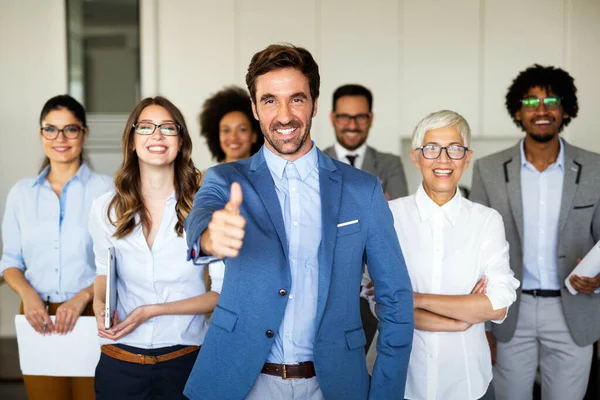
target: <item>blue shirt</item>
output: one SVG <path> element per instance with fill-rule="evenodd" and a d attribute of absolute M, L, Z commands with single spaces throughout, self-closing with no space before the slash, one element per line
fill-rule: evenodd
<path fill-rule="evenodd" d="M 113 180 L 109 177 L 91 172 L 86 164 L 82 164 L 75 176 L 64 185 L 59 198 L 53 190 L 46 178 L 50 168 L 46 168 L 35 178 L 24 179 L 16 183 L 11 189 L 8 196 L 2 226 L 3 253 L 0 262 L 0 274 L 12 267 L 22 270 L 28 282 L 40 295 L 45 300 L 49 297 L 51 302 L 64 302 L 83 289 L 91 285 L 95 276 L 95 268 L 91 237 L 88 233 L 88 218 L 92 200 L 113 187 Z"/>
<path fill-rule="evenodd" d="M 291 274 L 291 287 L 285 313 L 267 361 L 274 363 L 288 363 L 313 361 L 313 347 L 316 329 L 316 319 L 318 288 L 318 273 L 319 269 L 318 252 L 321 241 L 321 206 L 317 150 L 313 142 L 313 148 L 298 160 L 290 162 L 278 156 L 263 146 L 264 156 L 274 182 L 284 221 L 289 253 L 288 262 Z"/>
<path fill-rule="evenodd" d="M 523 213 L 523 264 L 524 268 L 523 275 L 522 290 L 536 289 L 559 290 L 561 287 L 558 274 L 557 255 L 559 221 L 564 175 L 564 145 L 560 139 L 560 150 L 556 161 L 540 173 L 526 158 L 524 150 L 524 141 L 521 142 L 521 182 Z"/>

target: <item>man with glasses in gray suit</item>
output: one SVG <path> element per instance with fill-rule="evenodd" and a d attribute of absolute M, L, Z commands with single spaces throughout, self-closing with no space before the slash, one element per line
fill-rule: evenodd
<path fill-rule="evenodd" d="M 493 337 L 497 339 L 497 359 L 493 381 L 496 399 L 531 399 L 536 372 L 539 366 L 542 379 L 542 399 L 583 399 L 588 382 L 594 342 L 600 337 L 600 275 L 593 277 L 573 276 L 569 281 L 579 293 L 572 296 L 564 285 L 565 279 L 583 257 L 600 238 L 600 156 L 569 144 L 558 135 L 577 115 L 578 105 L 574 80 L 567 72 L 559 68 L 536 65 L 521 72 L 512 83 L 506 96 L 506 107 L 515 124 L 525 132 L 525 137 L 515 146 L 477 161 L 474 167 L 471 200 L 494 208 L 502 215 L 510 248 L 510 262 L 516 278 L 522 282 L 517 301 L 509 310 L 504 324 L 492 326 Z"/>
<path fill-rule="evenodd" d="M 392 154 L 379 152 L 366 143 L 374 117 L 372 110 L 373 98 L 371 91 L 363 86 L 355 84 L 348 84 L 337 88 L 333 95 L 332 111 L 330 117 L 336 136 L 336 143 L 323 151 L 326 155 L 377 176 L 381 180 L 386 199 L 391 200 L 408 195 L 407 184 L 403 166 L 400 157 Z"/>

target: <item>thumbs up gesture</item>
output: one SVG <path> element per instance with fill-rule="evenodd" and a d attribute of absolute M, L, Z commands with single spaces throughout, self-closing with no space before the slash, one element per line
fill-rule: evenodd
<path fill-rule="evenodd" d="M 242 246 L 245 233 L 245 226 L 246 222 L 245 218 L 240 215 L 239 210 L 243 200 L 243 196 L 240 184 L 235 182 L 231 184 L 230 193 L 230 198 L 223 209 L 214 212 L 206 230 L 201 234 L 201 249 L 204 254 L 211 255 L 220 258 L 232 258 L 237 256 Z"/>

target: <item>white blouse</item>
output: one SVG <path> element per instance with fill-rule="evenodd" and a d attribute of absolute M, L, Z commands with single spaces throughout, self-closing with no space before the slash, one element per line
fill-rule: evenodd
<path fill-rule="evenodd" d="M 520 285 L 509 266 L 509 247 L 505 237 L 503 221 L 499 213 L 492 209 L 464 199 L 458 191 L 451 201 L 440 207 L 432 201 L 421 186 L 415 195 L 394 200 L 389 202 L 394 219 L 395 228 L 401 245 L 414 292 L 447 295 L 460 295 L 469 294 L 478 281 L 485 275 L 488 279 L 486 294 L 495 310 L 510 306 L 516 300 L 516 288 Z M 436 399 L 453 400 L 478 399 L 484 395 L 492 377 L 492 371 L 489 348 L 485 335 L 484 322 L 472 326 L 464 332 L 429 332 L 415 329 L 404 398 L 410 399 Z M 492 322 L 501 323 L 504 319 Z"/>
<path fill-rule="evenodd" d="M 106 275 L 108 266 L 107 255 L 109 246 L 115 247 L 117 260 L 117 306 L 119 321 L 123 320 L 137 307 L 150 304 L 158 304 L 182 300 L 204 294 L 206 290 L 203 277 L 204 266 L 198 266 L 186 260 L 187 248 L 185 239 L 176 235 L 174 228 L 177 221 L 175 192 L 167 200 L 162 221 L 151 250 L 148 246 L 140 223 L 126 238 L 118 239 L 113 236 L 116 229 L 108 220 L 107 215 L 108 204 L 114 195 L 114 190 L 97 198 L 91 206 L 89 228 L 93 241 L 97 275 Z M 158 348 L 176 345 L 202 345 L 209 324 L 204 315 L 161 315 L 147 320 L 132 332 L 116 341 L 102 339 L 102 344 L 119 343 L 142 348 Z M 211 290 L 220 294 L 224 272 L 224 264 L 220 262 L 210 263 L 209 272 L 212 282 Z"/>

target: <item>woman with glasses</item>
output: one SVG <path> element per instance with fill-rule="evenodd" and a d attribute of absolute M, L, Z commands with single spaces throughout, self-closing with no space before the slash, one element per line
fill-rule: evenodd
<path fill-rule="evenodd" d="M 223 263 L 211 264 L 210 273 L 213 282 L 212 291 L 207 292 L 203 280 L 203 268 L 188 261 L 188 253 L 183 231 L 184 221 L 191 209 L 201 176 L 191 160 L 192 142 L 182 114 L 170 101 L 162 97 L 143 99 L 130 114 L 122 138 L 123 162 L 115 177 L 116 190 L 99 197 L 92 206 L 89 228 L 93 238 L 97 270 L 97 276 L 94 285 L 94 309 L 98 324 L 98 335 L 102 338 L 101 357 L 96 369 L 96 394 L 98 399 L 184 399 L 182 392 L 208 328 L 204 314 L 213 310 L 218 299 L 223 277 Z M 117 264 L 117 310 L 111 329 L 105 330 L 106 275 L 108 266 L 107 251 L 111 247 L 115 249 Z"/>
<path fill-rule="evenodd" d="M 414 195 L 394 200 L 389 203 L 412 283 L 414 294 L 415 329 L 405 394 L 406 399 L 449 400 L 480 399 L 485 393 L 492 377 L 491 359 L 484 328 L 484 322 L 502 323 L 509 307 L 515 301 L 518 284 L 509 266 L 508 249 L 501 217 L 495 210 L 474 203 L 462 197 L 457 187 L 461 176 L 468 166 L 471 158 L 469 125 L 463 117 L 452 111 L 445 110 L 430 114 L 420 121 L 413 133 L 411 159 L 422 175 L 422 184 Z"/>
<path fill-rule="evenodd" d="M 85 111 L 82 105 L 69 95 L 59 95 L 48 100 L 41 111 L 40 120 L 40 136 L 45 155 L 45 159 L 38 176 L 21 180 L 9 191 L 2 226 L 3 253 L 0 263 L 0 273 L 11 287 L 21 298 L 21 312 L 33 328 L 40 334 L 66 334 L 71 332 L 79 316 L 93 314 L 91 305 L 95 272 L 91 238 L 88 233 L 86 223 L 92 202 L 95 198 L 112 188 L 112 179 L 91 171 L 85 160 L 83 146 L 88 134 Z M 29 400 L 94 399 L 93 378 L 74 378 L 25 375 L 24 381 Z M 50 319 L 50 315 L 56 315 L 55 322 Z"/>

